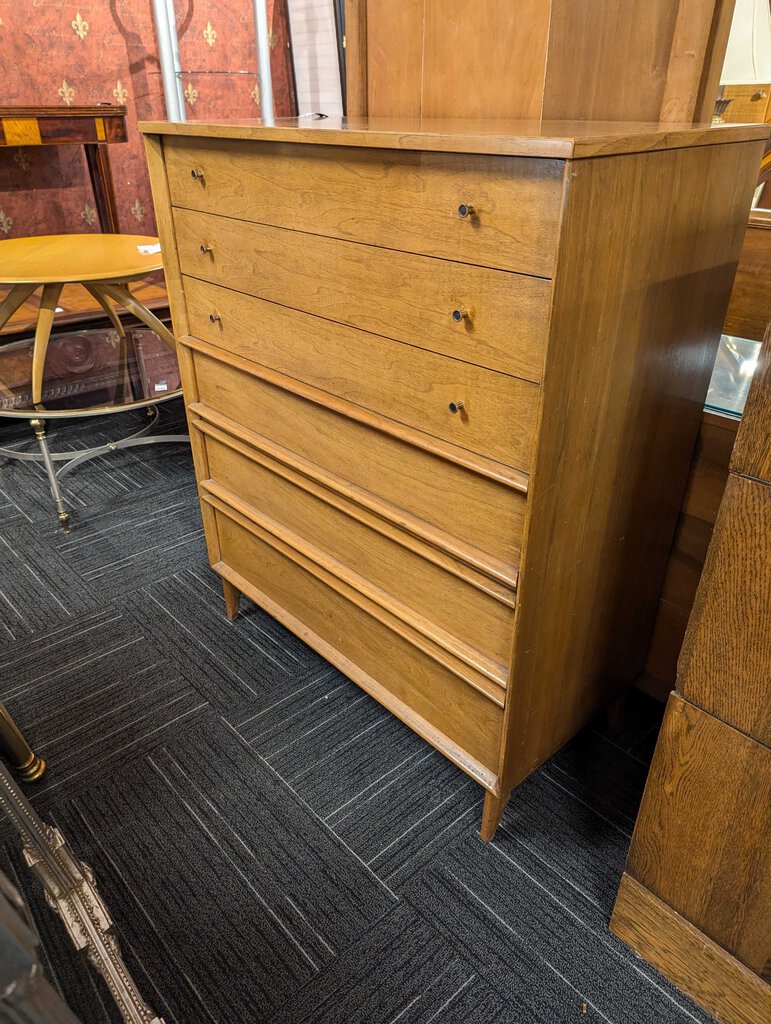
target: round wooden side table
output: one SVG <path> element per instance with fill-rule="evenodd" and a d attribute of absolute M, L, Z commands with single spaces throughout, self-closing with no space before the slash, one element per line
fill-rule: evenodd
<path fill-rule="evenodd" d="M 117 234 L 72 234 L 16 238 L 0 241 L 0 285 L 11 285 L 11 290 L 0 306 L 0 332 L 15 311 L 39 288 L 43 289 L 34 342 L 32 373 L 32 402 L 37 405 L 41 402 L 43 373 L 50 335 L 61 291 L 65 284 L 81 284 L 100 304 L 121 336 L 125 333 L 110 299 L 129 311 L 174 348 L 174 337 L 154 314 L 131 295 L 125 285 L 163 267 L 158 239 L 153 237 Z"/>
<path fill-rule="evenodd" d="M 22 401 L 0 374 L 0 415 L 28 418 L 40 448 L 38 455 L 1 448 L 4 457 L 43 462 L 60 523 L 67 531 L 70 519 L 57 481 L 62 474 L 100 454 L 132 446 L 166 441 L 189 442 L 188 434 L 146 436 L 157 418 L 156 405 L 181 394 L 176 367 L 175 340 L 168 328 L 128 290 L 128 283 L 145 277 L 163 266 L 157 237 L 116 234 L 70 234 L 19 238 L 0 241 L 0 286 L 11 286 L 0 306 L 0 332 L 16 310 L 39 288 L 43 288 L 31 355 L 31 374 Z M 48 395 L 44 393 L 46 359 L 59 341 L 50 337 L 62 288 L 67 284 L 81 284 L 97 301 L 113 325 L 112 343 L 108 337 L 99 341 L 102 350 L 112 347 L 118 349 L 116 376 L 120 385 L 108 400 L 98 399 L 92 404 L 73 408 L 60 401 L 61 388 Z M 152 417 L 145 427 L 126 438 L 80 452 L 50 453 L 46 438 L 45 421 L 122 412 L 145 407 Z M 127 310 L 159 338 L 156 344 L 167 353 L 166 364 L 172 362 L 173 383 L 149 381 L 143 368 L 141 332 L 123 327 L 113 302 Z M 81 349 L 89 342 L 88 336 L 100 333 L 86 330 L 71 336 Z M 0 336 L 0 353 L 7 353 L 25 342 L 4 345 Z M 55 461 L 67 463 L 57 470 Z"/>

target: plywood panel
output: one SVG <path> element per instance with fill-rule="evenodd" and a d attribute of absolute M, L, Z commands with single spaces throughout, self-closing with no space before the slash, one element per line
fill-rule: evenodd
<path fill-rule="evenodd" d="M 539 118 L 541 110 L 551 0 L 520 0 L 516 3 L 502 3 L 498 0 L 425 0 L 424 51 L 422 113 L 424 117 Z"/>
<path fill-rule="evenodd" d="M 594 0 L 590 4 L 573 0 L 553 0 L 543 110 L 543 118 L 559 118 L 658 121 L 664 92 L 669 58 L 679 5 L 669 0 L 649 0 L 645 3 L 620 3 L 616 0 Z"/>
<path fill-rule="evenodd" d="M 385 2 L 369 0 L 367 4 L 367 114 L 369 118 L 396 117 L 419 117 L 421 113 L 421 100 L 423 73 L 423 29 L 425 10 L 425 0 L 402 0 Z"/>

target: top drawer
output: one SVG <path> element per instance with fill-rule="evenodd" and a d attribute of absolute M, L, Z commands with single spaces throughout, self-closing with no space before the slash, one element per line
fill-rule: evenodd
<path fill-rule="evenodd" d="M 311 145 L 170 138 L 163 140 L 172 205 L 452 260 L 546 277 L 552 277 L 560 217 L 564 161 L 544 159 L 377 150 Z M 461 219 L 459 207 L 471 207 L 474 212 Z"/>

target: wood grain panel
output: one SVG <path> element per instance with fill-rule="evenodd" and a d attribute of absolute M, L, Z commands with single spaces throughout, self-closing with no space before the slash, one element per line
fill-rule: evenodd
<path fill-rule="evenodd" d="M 771 483 L 771 320 L 770 320 L 746 402 L 742 425 L 738 435 L 731 459 L 731 471 Z"/>
<path fill-rule="evenodd" d="M 771 744 L 771 573 L 762 570 L 771 564 L 771 485 L 731 474 L 729 479 L 680 657 L 677 688 L 685 697 L 767 744 Z"/>
<path fill-rule="evenodd" d="M 547 329 L 550 289 L 548 281 L 296 232 L 178 209 L 173 213 L 183 273 L 410 344 L 535 381 L 540 380 Z M 468 319 L 455 323 L 452 313 L 457 309 L 468 310 Z M 210 246 L 212 250 L 201 254 L 200 245 Z"/>
<path fill-rule="evenodd" d="M 367 1 L 367 113 L 369 117 L 419 117 L 421 113 L 423 66 L 423 44 L 425 0 L 399 0 L 398 4 Z"/>
<path fill-rule="evenodd" d="M 345 0 L 344 8 L 345 18 L 345 35 L 344 39 L 345 51 L 346 85 L 345 112 L 348 117 L 367 116 L 367 72 L 368 66 L 367 43 L 367 0 Z"/>
<path fill-rule="evenodd" d="M 658 898 L 626 872 L 622 879 L 611 922 L 611 930 L 649 963 L 654 966 L 723 1024 L 766 1024 L 771 1017 L 771 987 Z"/>
<path fill-rule="evenodd" d="M 771 220 L 753 215 L 746 233 L 740 256 L 739 263 L 725 323 L 725 332 L 736 336 L 761 341 L 771 314 Z"/>
<path fill-rule="evenodd" d="M 552 0 L 520 0 L 516 4 L 490 0 L 477 0 L 472 5 L 466 0 L 425 0 L 425 13 L 423 53 L 422 115 L 429 118 L 458 117 L 538 119 L 541 115 L 547 44 Z"/>
<path fill-rule="evenodd" d="M 552 274 L 559 227 L 564 161 L 402 152 L 383 153 L 375 150 L 271 144 L 258 147 L 243 142 L 173 139 L 167 147 L 167 170 L 172 199 L 176 206 L 447 259 L 548 277 Z M 465 202 L 475 209 L 472 217 L 459 218 L 458 207 Z"/>
<path fill-rule="evenodd" d="M 326 642 L 319 652 L 380 699 L 366 683 L 374 679 L 386 694 L 391 694 L 431 727 L 421 733 L 485 786 L 492 786 L 500 734 L 501 708 L 449 672 L 364 610 L 362 598 L 273 538 L 269 538 L 232 509 L 215 502 L 223 560 L 247 585 L 235 584 L 284 623 L 289 625 L 311 646 L 319 648 L 318 639 Z M 390 709 L 399 714 L 398 706 Z"/>
<path fill-rule="evenodd" d="M 587 721 L 617 685 L 631 683 L 641 671 L 714 359 L 750 203 L 754 173 L 762 145 L 720 147 L 700 154 L 692 150 L 599 160 L 572 167 L 568 210 L 558 265 L 551 336 L 544 379 L 543 411 L 537 460 L 531 482 L 529 527 L 524 544 L 512 678 L 517 680 L 507 707 L 508 750 L 505 786 L 523 777 Z M 592 338 L 591 346 L 576 348 L 575 337 Z M 559 593 L 559 601 L 548 601 L 547 593 Z M 556 681 L 549 694 L 543 680 Z M 527 720 L 527 731 L 515 726 Z"/>
<path fill-rule="evenodd" d="M 210 138 L 303 144 L 346 146 L 394 151 L 446 152 L 506 156 L 581 159 L 613 155 L 698 147 L 768 139 L 770 130 L 766 125 L 703 124 L 655 125 L 634 121 L 544 119 L 534 120 L 459 118 L 422 118 L 386 117 L 349 119 L 331 118 L 310 123 L 299 118 L 280 118 L 270 125 L 254 121 L 210 122 L 179 122 L 159 121 L 141 122 L 140 127 L 144 133 L 162 136 Z"/>
<path fill-rule="evenodd" d="M 507 464 L 516 465 L 530 460 L 541 389 L 534 384 L 409 346 L 187 277 L 185 284 L 192 333 L 215 346 L 274 369 L 368 409 Z M 461 413 L 450 413 L 449 404 L 463 400 Z M 211 314 L 222 319 L 210 322 Z"/>
<path fill-rule="evenodd" d="M 590 119 L 616 121 L 636 119 L 658 123 L 679 4 L 670 0 L 650 0 L 644 5 L 620 4 L 615 0 L 595 0 L 591 3 L 577 3 L 573 0 L 553 0 L 548 45 L 548 55 L 542 113 L 543 118 Z"/>
<path fill-rule="evenodd" d="M 513 593 L 493 595 L 447 569 L 454 566 L 446 556 L 432 561 L 422 557 L 409 542 L 409 535 L 402 535 L 352 503 L 252 449 L 227 434 L 207 428 L 204 437 L 211 481 L 325 552 L 415 613 L 412 622 L 422 619 L 439 627 L 430 631 L 434 637 L 444 630 L 448 637 L 437 640 L 476 669 L 485 668 L 497 690 L 485 687 L 502 706 L 505 669 L 513 632 Z"/>
<path fill-rule="evenodd" d="M 505 581 L 515 579 L 526 504 L 524 496 L 420 449 L 411 446 L 220 362 L 196 352 L 194 356 L 201 404 L 226 416 L 232 423 L 271 441 L 296 456 L 332 477 L 340 489 L 356 496 L 371 507 L 375 497 L 383 501 L 394 522 L 400 522 L 440 548 L 451 548 L 472 565 Z"/>
<path fill-rule="evenodd" d="M 626 870 L 655 895 L 760 976 L 767 972 L 771 954 L 771 932 L 767 929 L 771 913 L 771 865 L 767 854 L 771 846 L 771 807 L 767 798 L 771 788 L 771 750 L 673 693 L 670 698 L 637 821 Z"/>

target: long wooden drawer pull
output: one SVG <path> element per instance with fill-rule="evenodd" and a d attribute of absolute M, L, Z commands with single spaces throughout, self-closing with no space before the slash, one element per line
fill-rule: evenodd
<path fill-rule="evenodd" d="M 463 321 L 469 319 L 469 313 L 464 306 L 460 306 L 452 311 L 452 318 L 457 324 Z"/>
<path fill-rule="evenodd" d="M 476 213 L 474 206 L 467 203 L 461 203 L 458 207 L 458 215 L 460 219 L 466 219 L 473 218 Z"/>
<path fill-rule="evenodd" d="M 465 408 L 463 400 L 457 400 L 449 403 L 449 409 L 450 413 L 455 414 L 459 413 Z"/>

